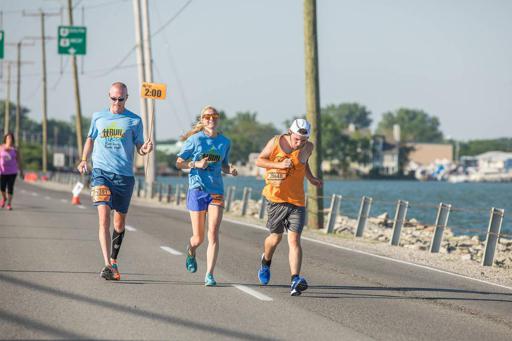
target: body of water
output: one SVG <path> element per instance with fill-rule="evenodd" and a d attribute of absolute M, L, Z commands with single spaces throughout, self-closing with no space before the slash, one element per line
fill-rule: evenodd
<path fill-rule="evenodd" d="M 492 207 L 505 209 L 505 216 L 502 227 L 502 233 L 512 234 L 512 220 L 509 216 L 512 212 L 512 183 L 459 183 L 403 181 L 381 180 L 341 180 L 337 179 L 324 181 L 324 207 L 329 207 L 330 198 L 332 194 L 339 194 L 343 196 L 341 203 L 341 214 L 353 218 L 357 217 L 362 196 L 368 196 L 373 198 L 370 216 L 377 216 L 387 211 L 393 220 L 398 199 L 409 201 L 409 208 L 407 214 L 408 219 L 414 218 L 426 224 L 433 225 L 435 221 L 437 209 L 440 202 L 451 204 L 454 209 L 450 214 L 448 226 L 452 228 L 456 234 L 477 234 L 483 237 L 487 230 L 489 221 L 490 211 Z M 264 180 L 253 177 L 237 177 L 225 176 L 224 180 L 225 186 L 237 186 L 236 196 L 239 200 L 242 196 L 243 187 L 252 187 L 252 199 L 259 199 L 264 185 Z M 188 177 L 158 177 L 157 181 L 167 184 L 188 184 Z"/>

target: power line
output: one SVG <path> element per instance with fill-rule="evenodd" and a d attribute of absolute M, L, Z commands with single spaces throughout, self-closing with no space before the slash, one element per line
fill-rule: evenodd
<path fill-rule="evenodd" d="M 171 53 L 169 41 L 167 37 L 167 34 L 164 32 L 163 38 L 167 46 L 166 51 L 168 55 L 170 64 L 176 78 L 176 83 L 186 112 L 190 121 L 193 122 L 194 118 L 190 111 L 188 106 L 188 102 L 186 98 L 184 89 L 181 84 L 181 80 L 179 76 L 178 69 L 175 64 L 174 59 Z M 156 10 L 158 20 L 160 21 L 161 17 L 160 16 L 160 11 Z M 156 3 L 154 3 L 155 9 L 156 7 Z"/>
<path fill-rule="evenodd" d="M 176 19 L 185 9 L 192 1 L 193 0 L 188 0 L 178 11 L 175 15 L 153 33 L 149 37 L 152 38 L 156 35 L 158 34 Z M 112 67 L 107 72 L 102 75 L 101 76 L 101 77 L 105 76 L 109 74 L 119 67 L 122 63 L 128 59 L 136 48 L 136 45 L 134 45 L 121 60 Z"/>

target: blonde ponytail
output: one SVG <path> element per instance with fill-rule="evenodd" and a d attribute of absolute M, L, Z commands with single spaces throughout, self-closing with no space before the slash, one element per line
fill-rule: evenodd
<path fill-rule="evenodd" d="M 195 124 L 193 128 L 186 133 L 181 136 L 180 137 L 180 141 L 184 141 L 189 137 L 203 130 L 204 129 L 204 125 L 201 121 L 203 114 L 209 110 L 211 110 L 215 113 L 218 114 L 218 113 L 217 109 L 210 105 L 206 105 L 201 111 L 200 116 L 198 120 Z"/>

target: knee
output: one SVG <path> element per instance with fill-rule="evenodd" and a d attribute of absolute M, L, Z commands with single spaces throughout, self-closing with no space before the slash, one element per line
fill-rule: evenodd
<path fill-rule="evenodd" d="M 282 234 L 271 234 L 271 235 L 267 237 L 267 241 L 273 246 L 276 246 L 281 242 L 282 238 Z"/>
<path fill-rule="evenodd" d="M 217 244 L 219 241 L 219 237 L 218 233 L 209 233 L 208 236 L 208 242 L 211 244 Z"/>
<path fill-rule="evenodd" d="M 202 244 L 204 239 L 204 236 L 199 235 L 195 235 L 191 237 L 190 242 L 192 247 L 194 247 L 198 246 Z"/>

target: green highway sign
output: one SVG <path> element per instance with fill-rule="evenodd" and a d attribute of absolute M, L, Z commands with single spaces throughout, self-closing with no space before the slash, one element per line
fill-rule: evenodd
<path fill-rule="evenodd" d="M 5 42 L 4 35 L 4 31 L 2 30 L 0 30 L 0 59 L 3 59 L 4 57 L 4 40 Z"/>
<path fill-rule="evenodd" d="M 80 26 L 58 26 L 58 54 L 81 55 L 86 55 L 86 27 Z"/>

